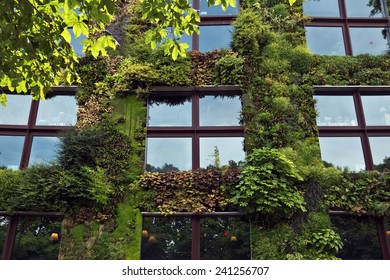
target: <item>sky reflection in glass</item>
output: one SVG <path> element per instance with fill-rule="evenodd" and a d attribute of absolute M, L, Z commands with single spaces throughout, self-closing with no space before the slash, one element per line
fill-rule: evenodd
<path fill-rule="evenodd" d="M 220 96 L 206 95 L 199 98 L 200 122 L 200 126 L 240 126 L 240 114 L 242 107 L 241 100 L 241 96 Z"/>
<path fill-rule="evenodd" d="M 316 108 L 318 112 L 317 121 L 317 126 L 356 126 L 358 125 L 354 103 L 353 96 L 315 96 L 316 102 Z"/>
<path fill-rule="evenodd" d="M 245 154 L 243 148 L 243 137 L 200 137 L 200 167 L 205 168 L 211 165 L 215 166 L 215 148 L 217 147 L 219 153 L 219 157 L 221 166 L 228 165 L 229 161 L 233 161 L 237 163 L 245 159 Z"/>
<path fill-rule="evenodd" d="M 307 45 L 308 49 L 312 51 L 314 54 L 325 55 L 342 56 L 346 54 L 343 36 L 342 29 L 341 27 L 320 27 L 309 26 L 305 27 L 306 31 L 306 35 Z"/>
<path fill-rule="evenodd" d="M 4 167 L 6 168 L 15 170 L 19 169 L 24 141 L 25 137 L 23 136 L 0 136 L 0 168 Z"/>
<path fill-rule="evenodd" d="M 192 138 L 148 138 L 147 141 L 147 161 L 146 159 L 147 164 L 155 168 L 162 168 L 167 165 L 172 165 L 176 168 L 183 171 L 192 169 Z"/>
<path fill-rule="evenodd" d="M 307 16 L 318 17 L 322 16 L 327 17 L 339 17 L 340 15 L 339 9 L 338 0 L 325 0 L 321 1 L 311 0 L 307 0 L 303 2 L 303 6 L 304 14 Z"/>
<path fill-rule="evenodd" d="M 364 159 L 363 154 L 362 145 L 360 137 L 320 137 L 319 139 L 321 151 L 322 160 L 328 163 L 332 164 L 336 167 L 343 168 L 347 167 L 351 171 L 360 171 L 366 168 Z"/>
<path fill-rule="evenodd" d="M 29 164 L 30 166 L 34 164 L 40 163 L 47 164 L 56 159 L 57 151 L 59 147 L 60 143 L 60 141 L 58 137 L 42 137 L 35 136 L 33 139 L 30 157 Z"/>
<path fill-rule="evenodd" d="M 7 102 L 6 107 L 0 106 L 0 124 L 13 125 L 27 125 L 30 110 L 32 99 L 30 95 L 15 95 L 7 94 Z"/>

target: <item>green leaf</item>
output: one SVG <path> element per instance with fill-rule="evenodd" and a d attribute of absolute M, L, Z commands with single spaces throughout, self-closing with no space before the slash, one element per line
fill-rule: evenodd
<path fill-rule="evenodd" d="M 67 43 L 71 43 L 71 35 L 67 28 L 65 29 L 64 29 L 62 33 L 61 34 L 61 35 L 65 40 Z"/>
<path fill-rule="evenodd" d="M 86 36 L 87 38 L 89 35 L 89 30 L 87 24 L 83 22 L 77 22 L 73 27 L 73 31 L 74 33 L 76 38 L 77 38 L 82 34 Z"/>
<path fill-rule="evenodd" d="M 290 5 L 293 5 L 296 1 L 297 0 L 289 0 Z"/>
<path fill-rule="evenodd" d="M 8 96 L 4 93 L 3 92 L 0 96 L 0 102 L 3 107 L 6 107 L 7 97 Z"/>

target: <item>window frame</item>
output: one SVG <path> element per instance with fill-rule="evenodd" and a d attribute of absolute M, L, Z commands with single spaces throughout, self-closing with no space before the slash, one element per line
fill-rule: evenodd
<path fill-rule="evenodd" d="M 184 137 L 192 139 L 192 170 L 200 169 L 200 138 L 205 137 L 244 137 L 244 128 L 242 125 L 234 126 L 200 126 L 199 121 L 199 97 L 204 94 L 219 95 L 230 95 L 234 96 L 238 95 L 243 96 L 239 86 L 211 86 L 209 87 L 156 87 L 151 89 L 151 96 L 163 96 L 168 94 L 181 93 L 187 93 L 191 94 L 192 118 L 192 122 L 191 126 L 147 126 L 146 141 L 150 138 L 182 138 Z M 147 163 L 145 159 L 145 168 Z M 148 152 L 146 149 L 146 155 Z"/>
<path fill-rule="evenodd" d="M 20 217 L 36 217 L 59 218 L 64 218 L 64 213 L 60 212 L 45 212 L 23 211 L 16 211 L 11 213 L 4 211 L 0 211 L 0 216 L 9 217 L 9 222 L 6 235 L 3 251 L 1 252 L 2 256 L 1 260 L 11 260 L 12 258 L 13 249 L 17 233 L 18 225 Z"/>
<path fill-rule="evenodd" d="M 245 214 L 238 212 L 212 212 L 204 213 L 182 212 L 177 212 L 174 214 L 167 215 L 163 213 L 157 212 L 143 212 L 141 213 L 143 220 L 145 217 L 154 218 L 179 217 L 186 218 L 191 218 L 191 226 L 192 230 L 191 243 L 191 260 L 201 260 L 201 246 L 200 242 L 201 238 L 201 219 L 225 217 L 245 217 Z M 252 251 L 252 248 L 249 249 Z"/>
<path fill-rule="evenodd" d="M 57 137 L 61 131 L 65 131 L 73 128 L 75 126 L 54 126 L 36 125 L 37 116 L 40 102 L 46 102 L 39 100 L 31 100 L 31 105 L 28 120 L 26 125 L 0 124 L 0 136 L 25 136 L 19 168 L 19 169 L 23 169 L 28 167 L 32 146 L 33 141 L 33 137 L 37 137 L 41 136 L 46 137 Z M 76 96 L 77 86 L 57 86 L 52 88 L 52 92 L 46 95 L 47 97 L 62 96 Z M 9 92 L 4 90 L 8 94 L 15 94 Z M 25 98 L 31 98 L 28 94 Z"/>
<path fill-rule="evenodd" d="M 231 25 L 233 21 L 237 16 L 238 15 L 209 15 L 203 16 L 205 15 L 199 15 L 200 17 L 200 21 L 198 24 L 199 28 L 201 26 L 226 25 Z M 196 50 L 199 51 L 199 42 L 200 38 L 198 34 L 194 32 L 192 36 L 192 50 Z M 200 0 L 193 0 L 193 9 L 197 10 L 199 14 L 200 10 Z"/>
<path fill-rule="evenodd" d="M 369 139 L 371 137 L 390 137 L 390 126 L 368 126 L 365 121 L 363 105 L 361 97 L 363 96 L 370 95 L 378 96 L 379 95 L 390 96 L 390 86 L 315 86 L 314 89 L 315 92 L 314 96 L 339 96 L 352 95 L 353 97 L 358 125 L 356 126 L 318 126 L 319 137 L 360 137 L 362 143 L 363 155 L 367 170 L 371 170 L 374 169 L 374 164 Z"/>
<path fill-rule="evenodd" d="M 384 17 L 348 17 L 347 12 L 346 5 L 344 0 L 338 0 L 340 15 L 340 17 L 313 16 L 309 16 L 310 20 L 307 22 L 305 22 L 305 27 L 341 27 L 344 41 L 344 46 L 346 55 L 349 56 L 354 55 L 353 53 L 352 42 L 350 34 L 350 27 L 359 27 L 364 28 L 368 27 L 387 28 L 389 34 L 390 23 L 389 25 L 389 15 L 387 6 L 384 7 Z"/>

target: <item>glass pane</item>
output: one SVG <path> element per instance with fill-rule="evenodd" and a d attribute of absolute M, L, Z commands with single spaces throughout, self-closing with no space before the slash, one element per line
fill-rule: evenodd
<path fill-rule="evenodd" d="M 163 42 L 168 38 L 174 39 L 175 38 L 179 40 L 180 42 L 187 43 L 189 46 L 190 47 L 186 50 L 192 50 L 192 34 L 191 36 L 184 33 L 180 38 L 175 36 L 174 37 L 173 27 L 168 27 L 167 30 L 167 37 L 163 39 Z"/>
<path fill-rule="evenodd" d="M 314 54 L 325 55 L 329 55 L 342 56 L 346 54 L 345 49 L 343 36 L 342 27 L 312 27 L 308 26 L 305 27 L 306 31 L 306 36 L 307 46 Z"/>
<path fill-rule="evenodd" d="M 384 28 L 366 28 L 350 27 L 350 33 L 353 55 L 366 54 L 377 55 L 386 54 L 389 50 L 388 40 L 386 38 L 388 33 L 388 29 Z"/>
<path fill-rule="evenodd" d="M 54 160 L 56 159 L 57 151 L 60 141 L 58 137 L 33 137 L 33 139 L 29 163 L 30 166 L 37 163 L 49 163 Z"/>
<path fill-rule="evenodd" d="M 373 219 L 366 217 L 340 216 L 331 216 L 332 223 L 335 227 L 335 231 L 341 236 L 344 247 L 338 252 L 337 257 L 346 260 L 376 260 L 383 259 L 379 242 L 376 225 Z"/>
<path fill-rule="evenodd" d="M 245 159 L 245 153 L 243 149 L 243 137 L 201 137 L 200 140 L 200 168 L 214 167 L 218 168 L 225 165 L 236 165 Z"/>
<path fill-rule="evenodd" d="M 144 217 L 141 244 L 141 260 L 187 260 L 191 259 L 192 233 L 192 227 L 191 218 L 154 217 Z"/>
<path fill-rule="evenodd" d="M 2 254 L 5 243 L 7 233 L 9 222 L 9 218 L 4 216 L 0 216 L 0 261 L 2 258 Z"/>
<path fill-rule="evenodd" d="M 188 170 L 192 169 L 192 138 L 148 138 L 147 143 L 147 150 L 146 170 L 150 172 L 161 172 L 173 170 Z"/>
<path fill-rule="evenodd" d="M 199 108 L 200 114 L 199 118 L 200 126 L 240 126 L 240 115 L 242 107 L 241 96 L 220 96 L 207 95 L 205 96 L 201 96 L 199 100 Z"/>
<path fill-rule="evenodd" d="M 374 166 L 375 169 L 382 171 L 386 169 L 389 170 L 390 168 L 390 137 L 369 137 L 369 139 Z"/>
<path fill-rule="evenodd" d="M 249 222 L 241 218 L 227 217 L 222 217 L 218 218 L 205 218 L 201 219 L 201 231 L 200 242 L 201 260 L 240 260 L 251 259 L 250 244 L 250 233 Z"/>
<path fill-rule="evenodd" d="M 382 0 L 345 0 L 345 3 L 347 11 L 347 16 L 350 17 L 382 17 L 384 16 L 382 12 Z"/>
<path fill-rule="evenodd" d="M 338 0 L 327 0 L 323 1 L 311 0 L 307 0 L 303 2 L 303 6 L 304 14 L 308 16 L 317 17 L 315 16 L 335 17 L 339 17 L 340 15 L 339 9 Z"/>
<path fill-rule="evenodd" d="M 322 159 L 326 165 L 331 165 L 335 167 L 342 168 L 347 168 L 351 171 L 358 171 L 363 170 L 366 168 L 364 159 L 363 154 L 361 140 L 359 137 L 320 137 L 319 139 Z"/>
<path fill-rule="evenodd" d="M 0 136 L 0 168 L 6 168 L 15 170 L 19 169 L 24 141 L 24 136 Z"/>
<path fill-rule="evenodd" d="M 358 125 L 354 103 L 353 96 L 315 96 L 316 102 L 316 108 L 318 112 L 317 121 L 317 126 L 356 126 Z"/>
<path fill-rule="evenodd" d="M 214 50 L 218 50 L 224 48 L 230 48 L 231 46 L 232 36 L 231 32 L 233 31 L 233 27 L 229 25 L 215 25 L 211 26 L 200 26 L 199 47 L 200 52 L 208 52 Z"/>
<path fill-rule="evenodd" d="M 12 254 L 12 259 L 19 260 L 53 260 L 58 259 L 59 247 L 59 242 L 61 230 L 61 219 L 57 218 L 37 217 L 21 217 L 18 224 L 16 236 Z"/>
<path fill-rule="evenodd" d="M 55 126 L 72 126 L 76 124 L 77 118 L 77 104 L 76 100 L 74 96 L 67 96 L 56 96 L 52 98 L 40 101 L 38 111 L 36 125 Z"/>
<path fill-rule="evenodd" d="M 221 5 L 215 6 L 211 6 L 209 7 L 206 0 L 200 0 L 200 16 L 209 16 L 218 15 L 222 16 L 233 15 L 237 15 L 239 10 L 239 0 L 236 0 L 236 7 L 232 7 L 230 6 L 225 10 L 227 11 L 223 11 Z"/>
<path fill-rule="evenodd" d="M 71 35 L 71 45 L 73 48 L 76 55 L 79 56 L 79 57 L 84 55 L 83 49 L 83 45 L 81 43 L 82 41 L 87 39 L 88 38 L 84 35 L 83 34 L 76 38 L 75 37 L 73 30 L 74 29 L 68 29 Z"/>
<path fill-rule="evenodd" d="M 148 126 L 192 126 L 192 105 L 190 96 L 178 95 L 179 96 L 156 97 L 152 96 L 149 100 L 148 115 Z"/>
<path fill-rule="evenodd" d="M 375 125 L 380 126 L 385 126 L 390 125 L 390 96 L 361 96 L 362 100 L 364 113 L 366 122 L 366 125 L 375 126 Z"/>
<path fill-rule="evenodd" d="M 7 100 L 6 107 L 0 106 L 0 125 L 4 124 L 9 125 L 27 125 L 31 104 L 32 98 L 28 95 L 13 95 L 7 94 Z"/>

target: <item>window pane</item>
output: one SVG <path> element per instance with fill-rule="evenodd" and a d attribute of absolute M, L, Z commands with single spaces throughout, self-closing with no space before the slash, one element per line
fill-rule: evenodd
<path fill-rule="evenodd" d="M 24 136 L 0 136 L 0 168 L 7 168 L 15 170 L 19 169 L 24 141 Z"/>
<path fill-rule="evenodd" d="M 383 259 L 378 238 L 376 225 L 373 219 L 365 217 L 339 216 L 331 216 L 332 224 L 336 227 L 335 230 L 341 236 L 344 247 L 338 252 L 337 257 L 346 260 L 376 260 Z"/>
<path fill-rule="evenodd" d="M 243 148 L 243 137 L 201 137 L 200 140 L 200 168 L 215 167 L 219 167 L 225 165 L 233 165 L 237 164 L 245 159 L 245 154 Z"/>
<path fill-rule="evenodd" d="M 304 15 L 315 17 L 317 16 L 336 17 L 340 17 L 339 9 L 338 0 L 329 0 L 321 1 L 311 0 L 307 0 L 303 2 Z"/>
<path fill-rule="evenodd" d="M 0 124 L 13 125 L 27 125 L 31 104 L 32 98 L 28 95 L 13 95 L 7 94 L 7 102 L 6 107 L 0 106 Z"/>
<path fill-rule="evenodd" d="M 345 49 L 343 35 L 342 31 L 342 27 L 312 27 L 306 26 L 306 34 L 307 46 L 314 54 L 327 55 L 331 55 L 342 56 L 346 54 Z"/>
<path fill-rule="evenodd" d="M 384 38 L 384 34 L 388 35 L 388 29 L 384 28 L 368 28 L 350 27 L 350 34 L 352 46 L 353 54 L 354 55 L 364 54 L 379 55 L 387 53 L 389 50 L 388 40 Z"/>
<path fill-rule="evenodd" d="M 58 137 L 33 137 L 33 139 L 29 163 L 30 166 L 37 163 L 51 163 L 49 162 L 55 160 L 57 153 L 58 146 L 60 143 L 60 141 Z"/>
<path fill-rule="evenodd" d="M 149 99 L 148 118 L 148 126 L 192 126 L 192 109 L 191 96 L 179 95 L 178 96 L 156 97 L 152 97 Z"/>
<path fill-rule="evenodd" d="M 200 52 L 207 52 L 224 48 L 230 48 L 231 46 L 232 37 L 231 32 L 233 31 L 233 27 L 229 25 L 215 25 L 211 26 L 200 26 L 199 47 Z"/>
<path fill-rule="evenodd" d="M 76 124 L 77 118 L 77 105 L 76 100 L 74 96 L 55 96 L 55 97 L 48 99 L 40 101 L 38 111 L 36 125 L 55 126 L 72 126 Z"/>
<path fill-rule="evenodd" d="M 0 216 L 0 261 L 2 258 L 2 254 L 5 243 L 6 237 L 7 232 L 9 223 L 9 218 L 4 216 Z"/>
<path fill-rule="evenodd" d="M 233 7 L 229 6 L 224 12 L 222 9 L 221 5 L 215 6 L 211 6 L 209 7 L 206 0 L 200 0 L 200 16 L 208 16 L 219 15 L 223 16 L 230 15 L 237 15 L 239 10 L 239 0 L 236 0 L 236 7 Z"/>
<path fill-rule="evenodd" d="M 369 139 L 374 166 L 375 169 L 382 171 L 385 169 L 389 169 L 390 167 L 390 137 L 369 137 Z"/>
<path fill-rule="evenodd" d="M 356 126 L 358 125 L 354 103 L 353 96 L 315 96 L 316 101 L 316 108 L 318 112 L 317 123 L 318 126 Z"/>
<path fill-rule="evenodd" d="M 242 107 L 241 96 L 215 96 L 207 95 L 205 96 L 201 96 L 199 100 L 199 107 L 200 114 L 199 118 L 200 126 L 240 126 L 240 114 Z"/>
<path fill-rule="evenodd" d="M 347 16 L 350 17 L 382 17 L 384 16 L 382 12 L 382 0 L 345 0 L 345 3 L 347 11 Z"/>
<path fill-rule="evenodd" d="M 146 170 L 152 172 L 161 172 L 173 170 L 188 170 L 192 169 L 192 138 L 148 138 L 147 143 L 147 161 Z"/>
<path fill-rule="evenodd" d="M 350 171 L 359 171 L 365 169 L 365 163 L 363 155 L 362 146 L 361 141 L 359 137 L 320 137 L 319 139 L 321 151 L 322 160 L 328 164 L 331 164 L 335 167 L 343 168 L 347 167 Z"/>
<path fill-rule="evenodd" d="M 59 247 L 59 239 L 61 228 L 61 219 L 57 218 L 37 217 L 21 217 L 18 224 L 16 236 L 12 254 L 12 259 L 19 260 L 53 260 L 58 259 Z"/>
<path fill-rule="evenodd" d="M 365 115 L 366 125 L 375 126 L 375 125 L 380 126 L 380 125 L 385 126 L 390 125 L 390 96 L 362 96 L 363 109 Z"/>
<path fill-rule="evenodd" d="M 201 260 L 240 260 L 251 259 L 250 246 L 250 235 L 249 222 L 241 218 L 227 217 L 222 217 L 218 218 L 207 218 L 201 219 L 201 231 L 200 240 Z"/>
<path fill-rule="evenodd" d="M 141 244 L 141 260 L 187 260 L 191 259 L 192 233 L 192 227 L 191 218 L 152 217 L 144 217 Z"/>

